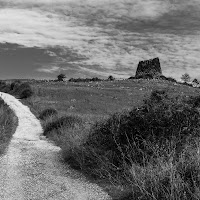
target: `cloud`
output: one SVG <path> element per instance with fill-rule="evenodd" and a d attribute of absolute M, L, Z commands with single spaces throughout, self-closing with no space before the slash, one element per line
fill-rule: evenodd
<path fill-rule="evenodd" d="M 37 69 L 38 72 L 51 73 L 59 72 L 61 70 L 60 67 L 54 66 L 46 68 L 41 68 Z"/>
<path fill-rule="evenodd" d="M 37 47 L 47 49 L 46 54 L 55 59 L 47 66 L 37 69 L 38 72 L 52 73 L 56 73 L 61 67 L 70 66 L 84 73 L 107 75 L 113 73 L 117 76 L 126 76 L 133 75 L 139 61 L 159 56 L 165 73 L 174 75 L 174 71 L 178 70 L 177 76 L 185 70 L 190 70 L 195 66 L 199 66 L 200 60 L 198 56 L 200 27 L 199 23 L 200 17 L 198 14 L 200 9 L 200 2 L 196 0 L 105 0 L 7 0 L 0 0 L 1 9 L 0 10 L 0 42 L 18 43 L 27 47 Z M 62 56 L 51 50 L 52 46 L 62 50 Z"/>

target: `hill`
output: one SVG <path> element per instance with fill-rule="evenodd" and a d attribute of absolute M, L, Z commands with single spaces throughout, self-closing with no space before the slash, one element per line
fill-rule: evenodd
<path fill-rule="evenodd" d="M 34 91 L 34 96 L 26 101 L 32 109 L 32 111 L 36 114 L 47 108 L 55 108 L 59 113 L 64 114 L 92 115 L 92 117 L 97 116 L 108 115 L 120 111 L 141 105 L 144 99 L 148 97 L 153 90 L 160 90 L 165 89 L 170 96 L 177 96 L 181 95 L 192 96 L 196 96 L 200 94 L 200 90 L 197 88 L 189 87 L 186 85 L 179 84 L 168 81 L 155 79 L 151 80 L 143 79 L 132 79 L 134 80 L 107 81 L 84 83 L 55 82 L 46 82 L 40 83 L 34 82 L 30 82 L 31 86 Z"/>

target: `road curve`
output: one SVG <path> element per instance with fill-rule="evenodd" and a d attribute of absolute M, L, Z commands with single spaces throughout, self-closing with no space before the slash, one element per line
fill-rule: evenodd
<path fill-rule="evenodd" d="M 0 96 L 10 108 L 14 111 L 18 118 L 18 126 L 5 154 L 0 159 L 0 199 L 3 200 L 110 200 L 111 198 L 99 187 L 95 184 L 92 184 L 86 181 L 84 177 L 78 173 L 70 169 L 66 164 L 62 163 L 62 159 L 60 155 L 60 148 L 54 145 L 45 139 L 40 140 L 40 136 L 43 130 L 40 123 L 32 113 L 28 107 L 23 105 L 21 102 L 14 97 L 8 94 L 0 92 Z"/>

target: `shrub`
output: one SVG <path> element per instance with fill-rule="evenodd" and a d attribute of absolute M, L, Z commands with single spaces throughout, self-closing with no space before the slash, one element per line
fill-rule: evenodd
<path fill-rule="evenodd" d="M 75 82 L 75 79 L 73 78 L 71 78 L 67 81 L 70 82 Z"/>
<path fill-rule="evenodd" d="M 100 160 L 105 162 L 109 161 L 111 164 L 112 171 L 118 170 L 124 171 L 125 166 L 131 166 L 132 162 L 142 166 L 146 166 L 148 162 L 155 162 L 160 155 L 167 157 L 167 146 L 173 142 L 173 146 L 175 150 L 177 160 L 180 154 L 190 137 L 196 137 L 200 134 L 198 130 L 200 126 L 199 119 L 199 113 L 196 108 L 189 104 L 185 103 L 184 99 L 178 98 L 169 98 L 165 91 L 153 91 L 149 99 L 144 101 L 144 105 L 139 108 L 135 108 L 128 112 L 114 114 L 107 120 L 96 123 L 92 128 L 86 142 L 84 143 L 83 148 L 85 152 L 85 163 L 93 168 L 98 168 L 101 164 Z M 160 153 L 157 152 L 159 148 Z"/>
<path fill-rule="evenodd" d="M 0 81 L 0 91 L 7 93 L 11 92 L 10 91 L 10 84 L 8 84 L 4 81 Z"/>
<path fill-rule="evenodd" d="M 151 103 L 156 102 L 156 103 L 160 102 L 163 98 L 167 98 L 167 94 L 165 90 L 156 90 L 152 91 L 152 92 L 150 96 L 150 99 Z M 147 101 L 149 100 L 144 100 L 145 103 L 149 102 Z"/>
<path fill-rule="evenodd" d="M 114 77 L 110 75 L 107 80 L 110 81 L 114 81 L 116 79 Z"/>
<path fill-rule="evenodd" d="M 12 138 L 12 136 L 15 132 L 18 122 L 17 118 L 14 113 L 5 103 L 1 98 L 0 101 L 0 156 L 2 156 L 3 152 L 4 154 L 8 146 L 10 141 Z"/>
<path fill-rule="evenodd" d="M 33 91 L 30 89 L 26 89 L 24 90 L 20 93 L 19 98 L 22 99 L 30 97 L 33 95 Z"/>
<path fill-rule="evenodd" d="M 51 131 L 56 131 L 57 134 L 59 134 L 59 129 L 62 129 L 63 127 L 67 128 L 71 128 L 75 126 L 76 124 L 80 124 L 82 123 L 82 119 L 80 117 L 76 116 L 63 116 L 59 118 L 54 118 L 56 119 L 46 125 L 44 129 L 44 135 L 48 135 Z"/>
<path fill-rule="evenodd" d="M 56 112 L 58 111 L 53 108 L 49 108 L 44 110 L 40 113 L 39 117 L 42 121 L 43 120 L 51 116 L 56 115 L 57 115 L 58 112 Z"/>
<path fill-rule="evenodd" d="M 200 107 L 200 96 L 191 96 L 186 100 L 187 102 L 186 103 L 190 104 L 194 107 L 196 108 Z"/>
<path fill-rule="evenodd" d="M 175 79 L 171 77 L 166 77 L 162 75 L 159 77 L 159 79 L 166 80 L 168 81 L 177 83 L 176 79 Z"/>
<path fill-rule="evenodd" d="M 27 98 L 33 95 L 33 91 L 31 87 L 28 83 L 24 83 L 20 84 L 17 88 L 16 86 L 13 92 L 13 93 L 19 97 L 20 99 Z"/>
<path fill-rule="evenodd" d="M 200 115 L 198 111 L 199 101 L 199 97 L 191 97 L 187 98 L 183 97 L 170 98 L 165 90 L 157 90 L 152 92 L 149 98 L 145 100 L 143 105 L 128 112 L 116 113 L 105 120 L 95 123 L 90 130 L 90 134 L 85 142 L 68 153 L 65 159 L 76 167 L 97 177 L 109 179 L 113 183 L 128 185 L 134 192 L 130 191 L 124 199 L 140 199 L 144 200 L 175 199 L 182 200 L 192 199 L 190 200 L 200 199 L 199 189 L 200 185 L 200 160 L 199 149 Z"/>
<path fill-rule="evenodd" d="M 22 84 L 21 81 L 15 81 L 11 83 L 10 88 L 11 90 L 15 90 L 13 89 L 17 88 Z"/>
<path fill-rule="evenodd" d="M 192 83 L 197 84 L 199 84 L 199 81 L 195 78 L 192 82 Z"/>
<path fill-rule="evenodd" d="M 66 76 L 65 74 L 59 74 L 57 77 L 57 81 L 65 81 L 63 80 L 67 77 Z"/>

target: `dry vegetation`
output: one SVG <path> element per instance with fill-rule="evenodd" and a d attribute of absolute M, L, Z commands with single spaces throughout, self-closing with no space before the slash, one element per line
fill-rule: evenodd
<path fill-rule="evenodd" d="M 16 129 L 17 125 L 17 117 L 15 115 L 6 104 L 5 105 L 3 100 L 0 100 L 0 155 L 2 155 L 5 151 L 12 137 L 12 136 Z"/>
<path fill-rule="evenodd" d="M 97 181 L 116 199 L 138 199 L 147 200 L 168 199 L 173 200 L 178 199 L 200 199 L 200 192 L 198 188 L 200 187 L 199 148 L 199 133 L 200 129 L 199 118 L 199 101 L 200 89 L 190 87 L 172 82 L 161 80 L 149 80 L 137 79 L 139 80 L 107 81 L 84 83 L 30 83 L 33 91 L 34 95 L 22 101 L 31 108 L 31 109 L 41 121 L 43 125 L 45 135 L 61 147 L 63 155 L 67 164 L 69 164 L 74 168 L 81 171 L 93 180 Z M 110 186 L 112 182 L 113 187 Z"/>

